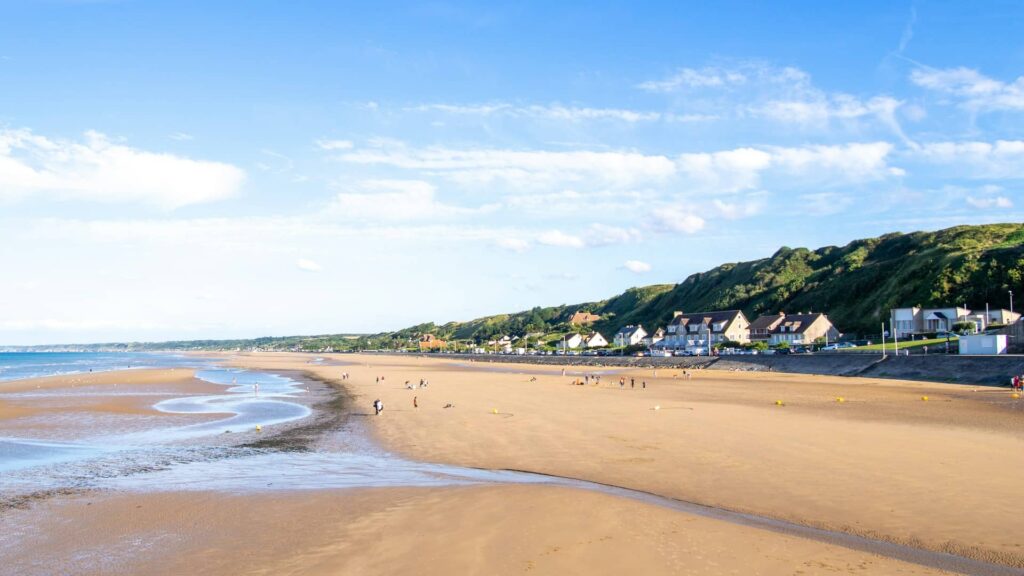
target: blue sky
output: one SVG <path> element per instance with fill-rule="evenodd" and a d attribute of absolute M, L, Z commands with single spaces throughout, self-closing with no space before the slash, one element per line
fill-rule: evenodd
<path fill-rule="evenodd" d="M 601 299 L 634 285 L 673 283 L 721 263 L 770 256 L 780 245 L 817 247 L 884 233 L 1022 220 L 1024 165 L 1024 6 L 1017 2 L 695 3 L 534 3 L 179 2 L 52 0 L 0 3 L 0 243 L 5 282 L 0 283 L 0 344 L 145 340 L 376 331 L 546 305 Z"/>

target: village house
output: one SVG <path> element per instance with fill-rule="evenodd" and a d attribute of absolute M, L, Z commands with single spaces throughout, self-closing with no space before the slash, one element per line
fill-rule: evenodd
<path fill-rule="evenodd" d="M 964 307 L 954 307 L 931 308 L 909 307 L 892 309 L 890 315 L 890 328 L 896 338 L 906 338 L 916 334 L 952 331 L 955 324 L 959 322 L 970 322 L 974 324 L 978 332 L 984 331 L 990 324 L 1008 325 L 1020 319 L 1021 314 L 1003 309 L 997 309 L 985 311 L 972 311 Z"/>
<path fill-rule="evenodd" d="M 607 340 L 598 332 L 594 332 L 585 338 L 584 345 L 588 348 L 595 348 L 604 347 L 608 345 Z"/>
<path fill-rule="evenodd" d="M 431 334 L 424 334 L 420 336 L 418 344 L 420 351 L 427 351 L 441 349 L 446 347 L 447 343 Z"/>
<path fill-rule="evenodd" d="M 597 321 L 602 317 L 585 311 L 577 311 L 571 316 L 569 323 L 573 325 L 578 325 L 585 326 Z"/>
<path fill-rule="evenodd" d="M 662 328 L 658 328 L 654 333 L 649 335 L 643 339 L 643 343 L 648 346 L 651 347 L 656 345 L 664 339 L 665 334 L 665 330 Z"/>
<path fill-rule="evenodd" d="M 750 340 L 753 342 L 769 342 L 772 331 L 780 324 L 785 317 L 785 313 L 781 313 L 776 314 L 762 315 L 751 322 L 749 327 L 750 333 Z"/>
<path fill-rule="evenodd" d="M 630 346 L 642 343 L 642 341 L 647 334 L 641 325 L 628 325 L 621 328 L 615 335 L 613 339 L 616 346 L 623 347 Z"/>
<path fill-rule="evenodd" d="M 743 343 L 750 340 L 749 322 L 741 310 L 727 310 L 685 314 L 677 310 L 666 329 L 665 338 L 659 343 L 659 347 L 694 351 L 705 350 L 709 347 L 722 342 L 731 341 Z"/>
<path fill-rule="evenodd" d="M 810 313 L 788 314 L 780 313 L 781 318 L 770 331 L 769 345 L 776 346 L 784 342 L 790 345 L 810 345 L 819 339 L 823 339 L 829 342 L 835 342 L 842 335 L 824 313 Z"/>
<path fill-rule="evenodd" d="M 576 349 L 582 346 L 584 341 L 582 336 L 577 333 L 564 335 L 563 338 L 556 343 L 556 348 L 565 350 L 570 349 Z"/>

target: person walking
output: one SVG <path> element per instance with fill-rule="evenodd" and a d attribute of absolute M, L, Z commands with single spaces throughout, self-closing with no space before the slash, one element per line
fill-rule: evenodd
<path fill-rule="evenodd" d="M 418 405 L 417 396 L 414 396 L 413 401 L 413 403 L 414 409 L 418 409 Z"/>
<path fill-rule="evenodd" d="M 633 379 L 631 379 L 631 389 L 635 389 L 635 380 Z"/>
<path fill-rule="evenodd" d="M 378 415 L 383 411 L 384 407 L 382 402 L 380 399 L 376 399 L 373 404 L 373 406 L 375 410 L 375 415 Z"/>
<path fill-rule="evenodd" d="M 646 382 L 645 379 L 642 383 L 642 389 L 646 389 Z"/>

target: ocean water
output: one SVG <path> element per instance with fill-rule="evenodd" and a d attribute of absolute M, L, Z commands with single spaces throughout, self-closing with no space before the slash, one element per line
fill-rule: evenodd
<path fill-rule="evenodd" d="M 97 352 L 0 352 L 0 381 L 67 374 L 141 368 L 201 367 L 210 365 L 210 360 L 178 354 L 115 352 L 111 353 Z"/>

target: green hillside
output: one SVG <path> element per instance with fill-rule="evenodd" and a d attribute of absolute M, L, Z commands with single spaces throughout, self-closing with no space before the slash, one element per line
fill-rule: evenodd
<path fill-rule="evenodd" d="M 650 329 L 668 323 L 674 310 L 691 311 L 741 309 L 752 319 L 761 313 L 776 312 L 825 311 L 842 331 L 849 333 L 874 333 L 888 317 L 888 309 L 901 306 L 966 304 L 970 307 L 1008 307 L 1010 287 L 1024 287 L 1024 224 L 1000 224 L 980 226 L 960 226 L 935 232 L 897 233 L 855 241 L 841 247 L 830 246 L 816 249 L 781 247 L 772 257 L 748 262 L 723 264 L 706 272 L 695 274 L 676 285 L 658 285 L 631 289 L 605 301 L 541 308 L 439 326 L 425 324 L 394 333 L 400 339 L 431 332 L 443 338 L 484 339 L 497 335 L 560 329 L 575 310 L 586 310 L 605 317 L 593 327 L 609 336 L 625 324 L 640 323 Z"/>

